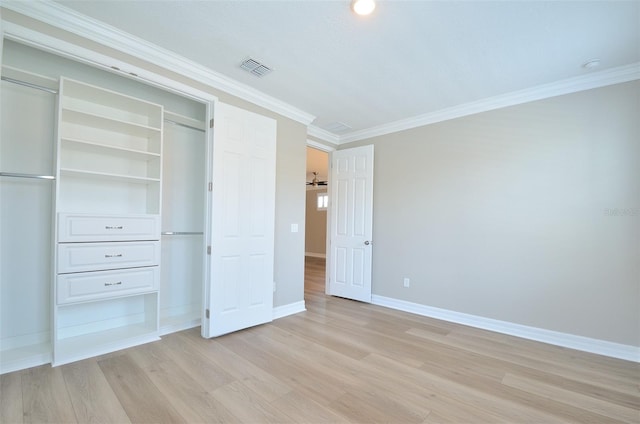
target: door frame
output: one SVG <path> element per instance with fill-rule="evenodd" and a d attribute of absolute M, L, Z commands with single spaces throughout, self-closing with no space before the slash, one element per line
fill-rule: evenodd
<path fill-rule="evenodd" d="M 332 256 L 330 247 L 331 231 L 331 213 L 332 207 L 327 207 L 326 233 L 326 252 L 325 275 L 325 295 L 331 295 L 330 290 L 330 268 L 331 264 L 334 259 Z M 333 152 L 338 150 L 336 147 L 324 144 L 311 140 L 307 139 L 307 147 L 310 147 L 329 153 L 329 171 L 327 177 L 327 192 L 329 196 L 329 201 L 331 206 L 332 199 L 331 186 L 332 188 L 331 179 L 331 168 L 333 160 Z"/>
<path fill-rule="evenodd" d="M 329 295 L 329 266 L 331 262 L 331 250 L 329 249 L 330 243 L 330 232 L 331 208 L 327 207 L 326 234 L 325 252 L 326 256 L 325 267 L 325 294 Z M 331 146 L 317 142 L 313 140 L 307 139 L 306 146 L 322 151 L 327 152 L 329 155 L 328 159 L 329 163 L 328 166 L 330 171 L 332 157 L 332 152 L 337 151 L 336 147 Z M 331 172 L 328 172 L 327 179 L 327 193 L 329 197 L 329 201 L 331 202 Z"/>

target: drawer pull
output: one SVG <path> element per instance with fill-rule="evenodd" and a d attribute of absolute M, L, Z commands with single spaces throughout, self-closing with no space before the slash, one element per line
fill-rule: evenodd
<path fill-rule="evenodd" d="M 107 282 L 103 284 L 106 286 L 115 286 L 120 285 L 123 283 L 120 281 L 116 282 Z"/>
<path fill-rule="evenodd" d="M 123 257 L 123 254 L 104 254 L 105 258 L 118 258 Z"/>
<path fill-rule="evenodd" d="M 123 226 L 105 226 L 105 229 L 110 230 L 122 230 L 123 228 Z"/>

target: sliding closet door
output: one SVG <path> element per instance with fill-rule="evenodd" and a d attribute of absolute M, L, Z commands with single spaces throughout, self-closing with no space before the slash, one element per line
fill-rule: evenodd
<path fill-rule="evenodd" d="M 51 264 L 52 252 L 52 204 L 54 185 L 53 180 L 31 177 L 54 175 L 53 168 L 56 98 L 55 94 L 2 81 L 1 94 L 0 185 L 0 373 L 50 362 L 50 293 L 52 270 Z"/>
<path fill-rule="evenodd" d="M 204 258 L 206 250 L 204 241 L 206 165 L 206 136 L 205 131 L 165 122 L 163 166 L 162 247 L 160 326 L 163 334 L 199 325 L 201 320 Z"/>

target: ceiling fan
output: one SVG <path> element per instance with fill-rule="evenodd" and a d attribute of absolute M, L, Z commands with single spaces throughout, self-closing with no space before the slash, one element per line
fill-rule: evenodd
<path fill-rule="evenodd" d="M 327 185 L 327 181 L 322 181 L 318 180 L 317 175 L 318 177 L 318 172 L 313 172 L 311 173 L 315 176 L 314 177 L 311 182 L 307 182 L 306 185 L 314 186 L 325 186 Z"/>

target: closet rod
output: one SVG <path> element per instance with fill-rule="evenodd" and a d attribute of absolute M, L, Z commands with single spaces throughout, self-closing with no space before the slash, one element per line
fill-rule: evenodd
<path fill-rule="evenodd" d="M 202 235 L 205 233 L 201 232 L 162 232 L 161 235 Z"/>
<path fill-rule="evenodd" d="M 1 79 L 2 80 L 12 83 L 32 88 L 40 90 L 51 93 L 52 94 L 58 94 L 57 90 L 46 87 L 31 83 L 15 79 L 4 76 L 2 76 Z"/>
<path fill-rule="evenodd" d="M 0 172 L 0 176 L 5 177 L 27 178 L 36 179 L 55 180 L 55 176 L 43 175 L 26 174 L 22 173 L 2 172 Z"/>
<path fill-rule="evenodd" d="M 169 119 L 165 118 L 164 121 L 167 122 L 171 123 L 175 125 L 191 129 L 202 132 L 207 132 L 203 129 L 199 128 L 182 123 Z"/>

